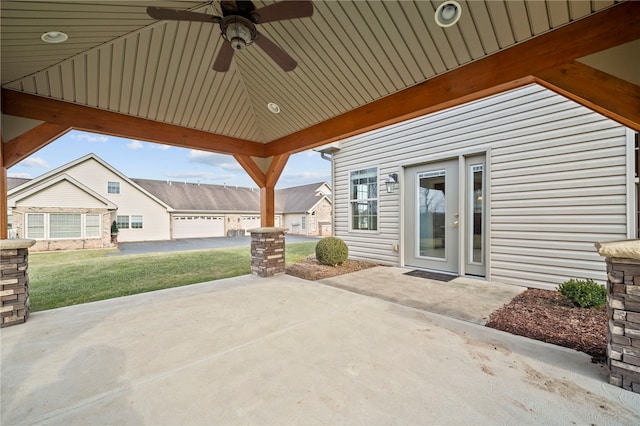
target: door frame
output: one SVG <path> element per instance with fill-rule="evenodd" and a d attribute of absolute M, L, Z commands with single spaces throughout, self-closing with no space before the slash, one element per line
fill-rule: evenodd
<path fill-rule="evenodd" d="M 484 178 L 485 192 L 484 196 L 485 208 L 485 214 L 483 218 L 484 234 L 484 245 L 485 277 L 472 275 L 468 277 L 477 279 L 491 281 L 491 231 L 490 227 L 491 219 L 491 160 L 491 147 L 478 150 L 472 150 L 458 151 L 454 153 L 441 153 L 437 155 L 419 156 L 400 164 L 399 201 L 400 226 L 399 233 L 399 261 L 401 267 L 415 268 L 406 264 L 407 242 L 405 236 L 407 224 L 405 219 L 406 209 L 404 200 L 406 196 L 411 196 L 411 189 L 406 185 L 413 185 L 413 182 L 405 182 L 405 178 L 407 168 L 458 159 L 458 181 L 463 190 L 458 190 L 458 200 L 459 208 L 459 222 L 464 225 L 463 232 L 458 232 L 458 248 L 463 247 L 466 251 L 467 235 L 466 229 L 467 225 L 466 192 L 467 187 L 466 174 L 466 162 L 468 158 L 484 156 L 484 164 L 485 174 Z M 466 265 L 466 256 L 458 256 L 458 272 L 460 276 L 467 276 Z"/>

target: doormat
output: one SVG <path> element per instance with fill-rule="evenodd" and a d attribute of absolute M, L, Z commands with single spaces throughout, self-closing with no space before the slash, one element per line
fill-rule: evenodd
<path fill-rule="evenodd" d="M 434 280 L 445 282 L 448 282 L 458 277 L 454 275 L 452 275 L 439 273 L 427 271 L 419 270 L 415 270 L 407 272 L 403 274 L 406 275 Z"/>

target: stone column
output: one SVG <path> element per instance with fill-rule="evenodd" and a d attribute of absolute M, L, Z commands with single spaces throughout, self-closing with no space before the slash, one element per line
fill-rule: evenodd
<path fill-rule="evenodd" d="M 629 240 L 602 243 L 596 243 L 596 247 L 600 255 L 606 257 L 608 283 L 607 284 L 607 308 L 609 321 L 607 335 L 607 361 L 609 369 L 609 383 L 640 394 L 640 240 Z"/>
<path fill-rule="evenodd" d="M 288 230 L 287 228 L 269 227 L 263 227 L 247 230 L 251 235 L 251 266 L 252 274 L 262 277 L 268 277 L 279 274 L 285 273 L 285 234 Z"/>
<path fill-rule="evenodd" d="M 28 256 L 28 248 L 35 244 L 36 240 L 14 239 L 0 240 L 0 319 L 1 317 L 0 327 L 5 327 L 26 322 L 30 314 L 29 299 Z"/>

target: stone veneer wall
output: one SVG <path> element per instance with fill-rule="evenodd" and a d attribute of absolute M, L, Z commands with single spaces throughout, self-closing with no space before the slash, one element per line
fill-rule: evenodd
<path fill-rule="evenodd" d="M 0 319 L 1 317 L 0 327 L 5 327 L 26 322 L 30 314 L 29 301 L 28 254 L 28 248 L 34 244 L 35 240 L 19 240 L 0 240 Z"/>
<path fill-rule="evenodd" d="M 595 244 L 600 254 L 606 258 L 608 282 L 607 287 L 607 308 L 609 320 L 607 338 L 607 359 L 609 370 L 609 383 L 640 394 L 640 240 L 631 241 Z"/>
<path fill-rule="evenodd" d="M 251 266 L 252 274 L 262 277 L 268 277 L 279 274 L 285 273 L 285 235 L 287 228 L 265 227 L 247 230 L 251 235 Z"/>

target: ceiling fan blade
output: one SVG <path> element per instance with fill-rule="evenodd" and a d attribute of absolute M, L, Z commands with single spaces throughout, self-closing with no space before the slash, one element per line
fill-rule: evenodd
<path fill-rule="evenodd" d="M 223 41 L 223 43 L 212 66 L 212 70 L 219 72 L 225 72 L 229 70 L 232 59 L 234 54 L 234 50 L 229 42 Z"/>
<path fill-rule="evenodd" d="M 222 20 L 220 17 L 203 13 L 180 10 L 154 7 L 147 7 L 147 14 L 151 17 L 158 20 L 168 20 L 191 21 L 199 22 L 218 23 Z"/>
<path fill-rule="evenodd" d="M 263 7 L 255 11 L 260 17 L 259 24 L 283 20 L 308 17 L 312 16 L 314 9 L 312 1 L 308 0 L 303 1 L 283 1 L 266 6 Z"/>
<path fill-rule="evenodd" d="M 288 54 L 262 33 L 258 32 L 258 37 L 253 41 L 269 56 L 286 72 L 291 71 L 296 68 L 297 62 Z"/>

